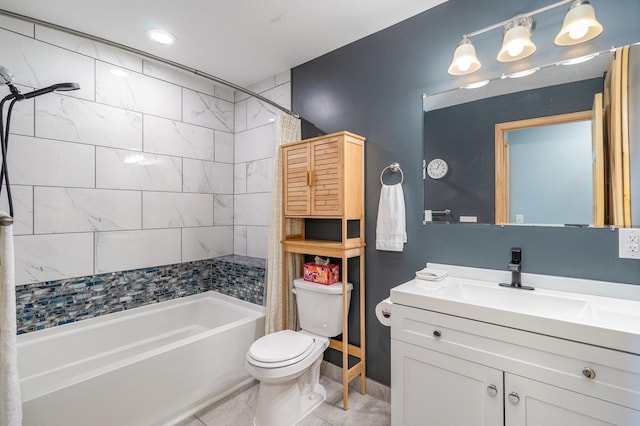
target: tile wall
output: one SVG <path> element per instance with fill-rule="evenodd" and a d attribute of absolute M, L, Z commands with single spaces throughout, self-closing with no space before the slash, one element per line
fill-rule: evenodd
<path fill-rule="evenodd" d="M 82 90 L 43 96 L 16 104 L 12 119 L 9 155 L 9 165 L 15 212 L 16 284 L 21 285 L 201 260 L 231 254 L 266 258 L 273 166 L 276 109 L 191 74 L 101 44 L 17 20 L 0 16 L 0 64 L 12 71 L 17 86 L 24 92 L 59 82 L 78 82 Z M 290 75 L 288 71 L 254 85 L 252 89 L 289 107 L 290 103 Z M 0 209 L 8 210 L 5 190 L 0 197 Z M 1 87 L 0 95 L 4 96 L 8 89 Z"/>
<path fill-rule="evenodd" d="M 276 108 L 240 92 L 236 92 L 235 115 L 234 214 L 234 254 L 266 259 L 268 247 L 268 226 L 270 218 L 274 157 L 276 153 L 276 117 L 281 113 Z M 291 101 L 290 71 L 286 71 L 249 87 L 253 91 L 290 109 Z"/>
<path fill-rule="evenodd" d="M 200 78 L 100 44 L 23 22 L 3 18 L 0 22 L 0 58 L 23 92 L 61 82 L 79 82 L 80 91 L 50 94 L 17 104 L 11 129 L 9 164 L 15 207 L 16 284 L 23 284 L 201 260 L 233 253 L 233 162 L 234 92 Z M 3 193 L 1 208 L 6 209 L 6 197 Z"/>

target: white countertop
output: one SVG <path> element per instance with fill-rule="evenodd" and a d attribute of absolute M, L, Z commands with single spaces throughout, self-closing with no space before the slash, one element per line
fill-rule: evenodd
<path fill-rule="evenodd" d="M 412 280 L 391 289 L 391 303 L 438 312 L 570 340 L 623 351 L 640 355 L 640 301 L 566 291 L 561 291 L 538 287 L 533 291 L 500 287 L 498 281 L 471 279 L 467 277 L 449 276 L 441 281 Z M 473 275 L 474 268 L 465 268 L 469 271 L 460 275 Z M 478 276 L 485 278 L 492 275 L 479 272 Z M 550 277 L 552 282 L 560 277 Z M 523 284 L 530 284 L 523 279 Z"/>

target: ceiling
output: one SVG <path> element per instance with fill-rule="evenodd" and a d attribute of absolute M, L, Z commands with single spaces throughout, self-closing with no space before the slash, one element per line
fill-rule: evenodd
<path fill-rule="evenodd" d="M 103 1 L 51 0 L 0 0 L 0 9 L 35 18 L 129 46 L 216 76 L 243 86 L 247 86 L 324 54 L 418 14 L 448 0 L 193 0 L 181 2 L 173 0 L 115 0 Z M 170 46 L 159 45 L 146 38 L 145 31 L 153 28 L 162 28 L 176 36 L 177 44 Z"/>

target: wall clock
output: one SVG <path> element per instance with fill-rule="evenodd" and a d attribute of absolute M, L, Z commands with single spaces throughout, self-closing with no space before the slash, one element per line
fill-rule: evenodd
<path fill-rule="evenodd" d="M 448 170 L 448 165 L 445 160 L 436 158 L 436 159 L 431 160 L 427 166 L 427 173 L 430 178 L 435 179 L 441 179 L 447 174 Z"/>

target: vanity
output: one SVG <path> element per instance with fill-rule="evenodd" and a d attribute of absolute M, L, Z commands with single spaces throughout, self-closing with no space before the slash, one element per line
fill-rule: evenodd
<path fill-rule="evenodd" d="M 509 282 L 509 272 L 445 265 L 435 265 L 448 270 L 448 276 L 440 281 L 413 280 L 391 289 L 391 362 L 392 426 L 424 425 L 451 426 L 470 425 L 541 426 L 640 425 L 640 289 L 636 286 L 522 273 L 522 283 L 536 287 L 534 291 L 500 287 L 499 282 Z M 618 298 L 599 296 L 594 294 L 611 294 L 616 290 Z"/>

